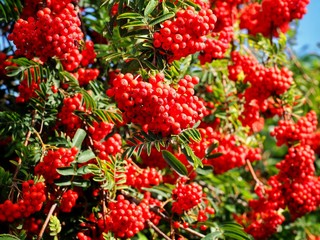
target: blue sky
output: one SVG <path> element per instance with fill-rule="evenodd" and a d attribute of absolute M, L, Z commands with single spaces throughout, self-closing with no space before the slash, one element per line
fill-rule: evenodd
<path fill-rule="evenodd" d="M 297 35 L 296 37 L 297 39 L 296 43 L 298 44 L 294 47 L 294 49 L 298 54 L 312 53 L 316 52 L 316 53 L 320 54 L 320 15 L 319 17 L 320 11 L 320 1 L 318 0 L 311 0 L 307 8 L 308 10 L 307 14 L 304 16 L 302 20 L 300 20 Z"/>

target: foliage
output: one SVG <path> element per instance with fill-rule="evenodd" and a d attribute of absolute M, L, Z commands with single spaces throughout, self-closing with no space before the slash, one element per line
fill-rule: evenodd
<path fill-rule="evenodd" d="M 0 0 L 0 30 L 2 34 L 0 51 L 0 188 L 0 239 L 203 239 L 286 239 L 290 238 L 314 240 L 319 237 L 320 173 L 320 137 L 317 118 L 320 114 L 319 101 L 319 56 L 315 54 L 297 57 L 289 46 L 292 31 L 287 32 L 290 23 L 302 18 L 307 1 L 240 1 L 205 0 L 179 1 L 136 0 L 22 1 Z M 256 19 L 252 20 L 253 9 L 258 9 Z"/>

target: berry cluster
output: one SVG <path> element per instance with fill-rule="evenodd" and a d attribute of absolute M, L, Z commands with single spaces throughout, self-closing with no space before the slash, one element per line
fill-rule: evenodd
<path fill-rule="evenodd" d="M 0 204 L 0 221 L 5 221 L 12 222 L 17 219 L 22 218 L 27 218 L 32 214 L 39 211 L 42 207 L 44 201 L 46 200 L 45 187 L 44 183 L 40 182 L 36 183 L 35 184 L 33 180 L 29 180 L 22 183 L 22 199 L 15 203 L 7 199 L 4 203 Z"/>
<path fill-rule="evenodd" d="M 315 158 L 315 154 L 311 147 L 307 144 L 310 137 L 316 128 L 317 122 L 316 114 L 311 110 L 305 117 L 301 117 L 295 125 L 293 122 L 283 122 L 279 121 L 279 126 L 275 127 L 274 134 L 280 143 L 290 146 L 284 160 L 276 164 L 280 172 L 276 175 L 271 177 L 268 182 L 270 188 L 265 190 L 265 195 L 259 188 L 257 192 L 259 199 L 254 200 L 250 200 L 249 204 L 252 210 L 248 219 L 249 224 L 245 230 L 256 238 L 254 239 L 261 239 L 266 238 L 275 232 L 278 225 L 284 221 L 284 217 L 278 213 L 278 209 L 288 209 L 293 219 L 300 217 L 316 209 L 320 204 L 320 178 L 315 176 L 315 168 L 314 164 Z"/>
<path fill-rule="evenodd" d="M 199 58 L 201 64 L 205 64 L 207 62 L 211 62 L 216 59 L 222 59 L 229 48 L 230 44 L 233 39 L 234 33 L 233 26 L 237 18 L 237 12 L 238 14 L 237 5 L 243 2 L 241 1 L 228 1 L 216 0 L 212 2 L 214 6 L 213 10 L 213 14 L 216 15 L 217 19 L 215 27 L 205 42 L 206 46 L 200 53 Z"/>
<path fill-rule="evenodd" d="M 279 36 L 279 30 L 284 33 L 289 29 L 289 24 L 292 20 L 297 19 L 301 19 L 306 12 L 306 7 L 310 0 L 263 0 L 260 4 L 255 2 L 248 5 L 243 9 L 240 19 L 240 28 L 244 29 L 248 29 L 249 33 L 253 35 L 260 33 L 267 37 L 270 36 Z"/>
<path fill-rule="evenodd" d="M 126 174 L 126 184 L 130 186 L 134 187 L 140 190 L 142 188 L 150 188 L 150 187 L 159 185 L 162 181 L 162 177 L 161 173 L 154 168 L 139 169 L 138 166 L 134 165 L 129 159 L 128 162 Z"/>
<path fill-rule="evenodd" d="M 185 211 L 187 211 L 191 209 L 201 203 L 203 195 L 202 188 L 201 186 L 195 183 L 186 184 L 186 180 L 185 179 L 181 179 L 178 183 L 176 187 L 172 191 L 172 197 L 174 201 L 172 205 L 172 212 L 174 212 L 178 214 L 182 214 Z"/>
<path fill-rule="evenodd" d="M 284 144 L 288 144 L 291 145 L 300 140 L 302 144 L 303 144 L 311 138 L 314 132 L 317 128 L 317 124 L 318 124 L 316 113 L 314 111 L 310 111 L 305 117 L 301 117 L 296 124 L 293 121 L 289 120 L 279 120 L 278 124 L 270 134 L 277 139 L 277 145 L 280 146 Z"/>
<path fill-rule="evenodd" d="M 95 80 L 99 75 L 99 70 L 95 68 L 90 69 L 83 68 L 79 68 L 77 72 L 73 74 L 78 80 L 80 86 L 84 86 L 88 84 L 90 83 L 88 82 Z"/>
<path fill-rule="evenodd" d="M 185 10 L 179 10 L 176 14 L 176 18 L 173 20 L 166 20 L 163 25 L 159 32 L 154 33 L 154 41 L 153 43 L 156 48 L 161 48 L 167 52 L 169 61 L 177 60 L 205 49 L 206 36 L 214 29 L 217 18 L 210 9 L 203 9 L 198 12 L 197 13 L 193 7 L 189 7 Z"/>
<path fill-rule="evenodd" d="M 101 122 L 93 121 L 92 125 L 88 127 L 88 131 L 90 134 L 92 139 L 96 141 L 99 141 L 103 139 L 109 134 L 110 134 L 113 128 L 114 124 L 106 122 Z"/>
<path fill-rule="evenodd" d="M 68 190 L 62 194 L 60 205 L 59 207 L 62 212 L 66 212 L 67 213 L 71 212 L 72 208 L 76 205 L 76 202 L 79 196 L 77 192 L 73 190 L 70 189 Z"/>
<path fill-rule="evenodd" d="M 109 97 L 114 97 L 118 105 L 119 109 L 123 111 L 123 118 L 126 123 L 132 123 L 140 125 L 145 132 L 151 131 L 158 133 L 162 133 L 163 137 L 172 134 L 179 134 L 181 130 L 192 126 L 204 116 L 205 108 L 202 101 L 198 97 L 194 96 L 194 86 L 200 80 L 196 77 L 186 76 L 179 81 L 177 88 L 166 83 L 162 74 L 158 74 L 154 77 L 150 77 L 148 82 L 143 81 L 140 76 L 134 77 L 131 73 L 124 74 L 119 74 L 113 82 L 113 88 L 106 91 Z"/>
<path fill-rule="evenodd" d="M 58 126 L 62 126 L 65 127 L 66 131 L 67 131 L 68 135 L 73 135 L 76 129 L 80 128 L 82 123 L 82 120 L 74 113 L 76 110 L 81 111 L 85 111 L 85 108 L 82 103 L 82 94 L 78 93 L 72 97 L 68 97 L 63 100 L 63 105 L 57 117 L 58 117 Z"/>
<path fill-rule="evenodd" d="M 266 67 L 261 64 L 254 58 L 250 56 L 243 56 L 236 52 L 232 52 L 231 54 L 233 65 L 228 66 L 229 74 L 229 79 L 236 81 L 241 81 L 244 83 L 249 84 L 249 86 L 242 95 L 245 99 L 244 111 L 240 119 L 244 125 L 256 130 L 261 130 L 261 123 L 260 112 L 266 112 L 268 105 L 268 97 L 276 95 L 280 95 L 286 92 L 290 87 L 293 81 L 292 72 L 285 68 L 279 69 L 276 67 Z"/>
<path fill-rule="evenodd" d="M 89 64 L 93 64 L 95 60 L 97 55 L 95 51 L 94 50 L 94 43 L 91 41 L 86 41 L 85 44 L 84 48 L 81 53 L 82 57 L 81 64 L 83 67 L 87 67 Z"/>
<path fill-rule="evenodd" d="M 222 155 L 218 157 L 211 159 L 207 159 L 207 163 L 213 166 L 215 174 L 221 174 L 229 170 L 234 168 L 243 166 L 246 164 L 246 160 L 255 161 L 261 159 L 261 153 L 259 148 L 249 148 L 243 145 L 239 145 L 235 136 L 233 135 L 226 135 L 224 136 L 220 136 L 219 143 L 218 147 L 212 151 L 212 154 L 217 153 L 221 153 Z"/>
<path fill-rule="evenodd" d="M 27 233 L 31 240 L 32 238 L 32 236 L 38 235 L 43 224 L 43 221 L 41 219 L 37 219 L 34 217 L 30 217 L 26 219 L 23 225 L 23 229 L 26 230 Z"/>
<path fill-rule="evenodd" d="M 207 127 L 200 130 L 202 140 L 198 143 L 194 143 L 190 144 L 190 146 L 194 152 L 199 158 L 203 159 L 204 164 L 213 166 L 213 170 L 215 174 L 221 174 L 231 169 L 245 165 L 247 159 L 251 162 L 261 159 L 261 149 L 257 148 L 252 148 L 239 144 L 235 135 L 224 135 L 217 132 L 211 127 Z M 212 143 L 219 143 L 218 147 L 217 147 L 208 154 L 210 156 L 217 154 L 217 156 L 213 158 L 206 158 L 206 152 Z M 222 156 L 218 156 L 219 153 Z"/>
<path fill-rule="evenodd" d="M 60 2 L 47 0 L 46 3 L 46 7 L 37 11 L 36 16 L 29 16 L 26 20 L 20 19 L 15 23 L 13 31 L 8 38 L 14 42 L 17 48 L 16 55 L 23 55 L 30 59 L 35 56 L 39 57 L 41 61 L 46 62 L 48 58 L 56 56 L 61 59 L 64 66 L 67 71 L 71 71 L 77 68 L 82 60 L 82 56 L 78 48 L 77 42 L 80 42 L 83 38 L 83 34 L 80 27 L 81 23 L 76 10 L 71 0 L 59 1 Z"/>
<path fill-rule="evenodd" d="M 285 191 L 284 193 L 286 198 L 286 202 L 290 213 L 293 219 L 295 219 L 317 209 L 320 205 L 320 177 L 308 177 L 306 178 L 296 179 L 291 182 L 287 187 L 285 184 Z"/>
<path fill-rule="evenodd" d="M 18 87 L 19 95 L 16 99 L 16 102 L 19 103 L 23 103 L 28 102 L 30 98 L 38 97 L 37 96 L 36 90 L 39 90 L 39 83 L 40 83 L 39 79 L 32 79 L 32 81 L 30 85 L 28 82 L 29 77 L 28 74 L 30 73 L 26 72 L 25 71 L 25 76 L 23 80 L 20 83 Z M 31 78 L 33 78 L 34 74 L 34 69 L 32 69 L 30 70 Z"/>
<path fill-rule="evenodd" d="M 137 204 L 131 203 L 127 200 L 121 195 L 119 195 L 116 202 L 109 202 L 108 207 L 110 209 L 110 213 L 106 220 L 106 226 L 107 230 L 113 232 L 115 237 L 124 238 L 122 237 L 130 238 L 145 228 L 145 223 L 147 219 L 150 219 L 151 215 L 148 206 L 144 203 Z"/>
<path fill-rule="evenodd" d="M 121 151 L 122 141 L 120 134 L 116 133 L 109 137 L 104 141 L 100 142 L 98 141 L 94 141 L 94 148 L 98 153 L 98 157 L 103 160 L 107 160 L 109 159 L 108 155 L 115 155 L 115 154 L 120 152 Z"/>
<path fill-rule="evenodd" d="M 122 195 L 118 195 L 116 201 L 108 203 L 109 212 L 104 219 L 101 213 L 97 217 L 92 214 L 89 218 L 90 221 L 97 223 L 99 230 L 102 238 L 102 232 L 112 232 L 116 238 L 131 238 L 147 226 L 147 221 L 151 221 L 155 224 L 159 223 L 160 218 L 153 213 L 151 213 L 150 206 L 160 206 L 160 202 L 158 200 L 152 199 L 149 194 L 145 194 L 145 198 L 139 203 L 133 203 L 128 200 Z M 92 239 L 87 236 L 89 233 L 79 233 L 78 235 L 79 239 Z M 98 235 L 96 239 L 100 239 L 99 234 L 95 234 Z M 98 229 L 95 229 L 96 232 Z"/>
<path fill-rule="evenodd" d="M 53 181 L 60 178 L 60 174 L 57 172 L 57 168 L 70 166 L 71 162 L 73 162 L 75 159 L 76 154 L 78 153 L 78 148 L 74 147 L 70 149 L 64 148 L 60 148 L 57 150 L 48 150 L 47 154 L 43 157 L 42 161 L 38 163 L 35 167 L 35 174 L 40 175 L 42 175 L 45 179 L 48 184 L 53 183 Z"/>

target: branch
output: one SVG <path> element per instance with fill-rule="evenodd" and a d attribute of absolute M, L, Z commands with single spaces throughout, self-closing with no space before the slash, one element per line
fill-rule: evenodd
<path fill-rule="evenodd" d="M 203 238 L 206 236 L 190 228 L 184 228 L 185 230 L 186 231 L 196 236 Z"/>
<path fill-rule="evenodd" d="M 251 163 L 249 160 L 246 160 L 246 163 L 252 176 L 256 183 L 255 185 L 255 189 L 259 186 L 263 187 L 262 188 L 262 192 L 264 193 L 265 192 L 264 189 L 264 185 L 259 179 L 256 175 Z"/>
<path fill-rule="evenodd" d="M 45 221 L 37 238 L 37 240 L 41 240 L 41 239 L 48 224 L 52 215 L 56 208 L 58 204 L 56 203 L 52 205 Z"/>
<path fill-rule="evenodd" d="M 149 220 L 147 220 L 147 222 L 149 226 L 150 227 L 154 229 L 157 233 L 167 240 L 172 240 L 164 233 L 156 226 Z"/>

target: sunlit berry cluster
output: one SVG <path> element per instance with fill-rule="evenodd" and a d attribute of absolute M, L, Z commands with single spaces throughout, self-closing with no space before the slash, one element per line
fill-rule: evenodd
<path fill-rule="evenodd" d="M 182 130 L 193 126 L 197 121 L 202 119 L 205 108 L 202 101 L 196 96 L 194 96 L 194 85 L 200 81 L 197 77 L 186 76 L 180 80 L 177 86 L 172 86 L 165 82 L 163 74 L 158 74 L 154 77 L 149 77 L 149 82 L 145 82 L 139 75 L 135 77 L 128 73 L 124 75 L 120 73 L 113 82 L 113 88 L 106 91 L 110 97 L 114 97 L 118 105 L 119 109 L 123 111 L 123 118 L 126 123 L 132 123 L 140 125 L 145 132 L 151 131 L 157 133 L 162 133 L 163 136 L 180 133 Z"/>
<path fill-rule="evenodd" d="M 144 199 L 138 203 L 131 202 L 122 195 L 118 195 L 115 201 L 109 202 L 108 205 L 109 213 L 103 216 L 101 213 L 95 215 L 93 214 L 90 215 L 88 220 L 99 227 L 90 230 L 92 231 L 85 231 L 77 233 L 78 238 L 84 240 L 89 239 L 93 239 L 88 236 L 93 234 L 91 233 L 94 231 L 97 238 L 94 239 L 99 239 L 103 232 L 105 233 L 112 232 L 116 238 L 131 238 L 146 227 L 148 226 L 148 221 L 149 221 L 156 225 L 159 223 L 160 218 L 156 214 L 151 211 L 150 207 L 160 207 L 160 202 L 157 200 L 152 198 L 149 193 L 144 194 Z M 90 229 L 90 224 L 82 224 L 85 226 Z"/>
<path fill-rule="evenodd" d="M 284 67 L 280 69 L 276 67 L 266 67 L 258 62 L 254 57 L 242 55 L 238 52 L 232 52 L 231 55 L 233 64 L 228 66 L 229 74 L 229 79 L 235 81 L 242 82 L 249 85 L 242 94 L 245 100 L 244 109 L 243 113 L 240 119 L 244 126 L 248 126 L 255 131 L 260 131 L 263 126 L 263 122 L 261 122 L 261 114 L 267 110 L 268 106 L 268 98 L 271 96 L 277 96 L 285 93 L 290 87 L 293 81 L 292 75 L 293 75 L 291 71 Z"/>
<path fill-rule="evenodd" d="M 88 69 L 84 68 L 79 68 L 78 70 L 74 75 L 78 80 L 80 86 L 84 86 L 90 83 L 91 81 L 96 80 L 100 73 L 98 69 L 94 68 L 93 69 L 89 68 Z"/>
<path fill-rule="evenodd" d="M 79 128 L 81 127 L 82 123 L 82 121 L 75 113 L 76 110 L 85 112 L 85 107 L 83 106 L 82 99 L 82 94 L 78 93 L 73 96 L 69 97 L 66 97 L 63 101 L 63 105 L 61 109 L 58 114 L 58 126 L 61 126 L 65 128 L 67 132 L 71 135 Z"/>
<path fill-rule="evenodd" d="M 267 37 L 270 36 L 278 36 L 280 31 L 286 33 L 289 29 L 289 24 L 292 20 L 297 19 L 301 19 L 306 12 L 306 7 L 310 1 L 308 0 L 264 0 L 260 3 L 254 2 L 246 6 L 242 11 L 240 19 L 240 28 L 247 29 L 250 34 L 255 35 L 259 33 Z"/>
<path fill-rule="evenodd" d="M 43 158 L 41 162 L 38 163 L 35 167 L 35 174 L 40 175 L 38 176 L 42 175 L 45 179 L 47 184 L 48 183 L 53 183 L 53 181 L 60 178 L 60 174 L 57 172 L 57 168 L 69 166 L 75 159 L 76 154 L 78 153 L 78 149 L 74 147 L 70 149 L 66 148 L 60 148 L 56 150 L 49 150 Z"/>
<path fill-rule="evenodd" d="M 238 219 L 239 222 L 243 221 L 247 222 L 246 231 L 257 239 L 264 239 L 276 232 L 277 226 L 281 224 L 285 219 L 280 210 L 287 208 L 293 220 L 317 209 L 320 204 L 320 181 L 319 177 L 315 176 L 315 153 L 305 140 L 309 138 L 311 134 L 315 131 L 317 123 L 317 119 L 314 112 L 309 112 L 305 117 L 301 117 L 296 124 L 292 122 L 286 124 L 279 122 L 282 125 L 275 128 L 277 139 L 282 144 L 287 144 L 289 148 L 284 160 L 277 163 L 276 166 L 279 170 L 278 174 L 273 176 L 268 180 L 269 188 L 264 189 L 264 193 L 259 187 L 256 192 L 260 199 L 250 200 L 249 204 L 252 210 L 247 216 L 243 216 Z M 296 130 L 298 131 L 295 135 L 291 134 Z M 287 133 L 289 137 L 284 137 Z"/>
<path fill-rule="evenodd" d="M 16 55 L 23 55 L 30 59 L 36 56 L 40 58 L 43 62 L 46 62 L 48 58 L 56 56 L 61 60 L 66 70 L 71 71 L 77 68 L 82 60 L 82 56 L 76 43 L 81 41 L 83 38 L 83 34 L 80 27 L 81 23 L 74 5 L 68 1 L 62 1 L 58 2 L 52 1 L 47 1 L 46 7 L 37 11 L 36 16 L 31 16 L 26 19 L 19 19 L 14 26 L 13 32 L 9 35 L 9 39 L 13 41 L 17 48 Z"/>
<path fill-rule="evenodd" d="M 102 122 L 93 121 L 93 122 L 88 128 L 88 132 L 89 132 L 92 139 L 96 141 L 99 141 L 103 139 L 109 134 L 110 134 L 114 126 L 114 124 L 106 122 L 100 121 Z"/>
<path fill-rule="evenodd" d="M 94 141 L 94 145 L 93 143 L 94 148 L 97 153 L 99 158 L 103 160 L 107 160 L 109 159 L 109 155 L 114 155 L 117 153 L 121 152 L 122 140 L 121 135 L 117 133 L 115 133 L 104 141 Z"/>
<path fill-rule="evenodd" d="M 159 185 L 162 181 L 162 176 L 160 172 L 157 169 L 153 168 L 148 168 L 142 169 L 132 163 L 132 161 L 128 161 L 128 163 L 126 173 L 126 184 L 130 186 L 134 187 L 138 189 L 145 188 L 150 188 L 150 187 Z"/>
<path fill-rule="evenodd" d="M 181 179 L 178 183 L 176 187 L 172 190 L 172 197 L 174 201 L 172 204 L 172 211 L 178 214 L 182 214 L 185 211 L 187 211 L 200 204 L 202 200 L 203 195 L 202 188 L 201 186 L 194 182 L 189 184 L 186 183 L 185 179 Z"/>
<path fill-rule="evenodd" d="M 217 18 L 210 9 L 203 9 L 198 12 L 197 13 L 193 7 L 187 7 L 189 8 L 180 10 L 176 13 L 176 17 L 172 20 L 168 20 L 164 22 L 162 27 L 159 32 L 154 33 L 154 41 L 153 43 L 156 48 L 160 48 L 168 52 L 168 60 L 170 61 L 177 60 L 205 49 L 205 45 L 206 37 L 214 28 Z"/>
<path fill-rule="evenodd" d="M 45 184 L 42 182 L 34 183 L 34 180 L 29 180 L 22 183 L 22 198 L 15 203 L 10 200 L 6 200 L 4 203 L 0 204 L 0 222 L 3 221 L 12 222 L 17 219 L 30 217 L 29 216 L 32 214 L 41 210 L 43 203 L 46 199 L 45 188 Z"/>
<path fill-rule="evenodd" d="M 288 144 L 291 145 L 299 141 L 302 143 L 307 143 L 308 139 L 312 138 L 312 134 L 314 133 L 317 128 L 317 124 L 318 124 L 316 113 L 314 111 L 310 111 L 305 117 L 301 117 L 296 123 L 291 120 L 279 120 L 278 124 L 270 134 L 277 139 L 277 145 L 280 146 L 284 144 Z"/>

